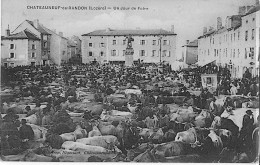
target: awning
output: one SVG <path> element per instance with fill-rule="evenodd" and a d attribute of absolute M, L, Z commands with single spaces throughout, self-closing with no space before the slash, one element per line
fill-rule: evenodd
<path fill-rule="evenodd" d="M 216 64 L 216 60 L 207 60 L 205 61 L 200 61 L 196 63 L 197 65 L 202 67 L 209 64 L 213 63 Z"/>

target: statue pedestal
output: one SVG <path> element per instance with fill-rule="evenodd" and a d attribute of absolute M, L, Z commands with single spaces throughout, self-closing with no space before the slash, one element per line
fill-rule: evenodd
<path fill-rule="evenodd" d="M 133 57 L 134 52 L 133 48 L 127 48 L 125 52 L 125 66 L 132 66 L 133 64 L 133 60 L 134 62 Z"/>

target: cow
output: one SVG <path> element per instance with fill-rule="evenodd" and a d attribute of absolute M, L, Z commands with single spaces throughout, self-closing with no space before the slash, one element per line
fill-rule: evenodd
<path fill-rule="evenodd" d="M 61 148 L 68 150 L 76 151 L 83 150 L 86 152 L 97 153 L 104 153 L 108 152 L 108 149 L 105 148 L 100 146 L 86 145 L 82 143 L 78 142 L 66 141 L 62 144 Z"/>
<path fill-rule="evenodd" d="M 78 142 L 86 145 L 90 145 L 103 147 L 109 149 L 111 149 L 111 147 L 117 146 L 119 145 L 119 141 L 118 141 L 117 137 L 116 137 L 112 135 L 108 135 L 104 136 L 98 136 L 86 138 L 84 138 L 76 140 L 76 142 Z"/>
<path fill-rule="evenodd" d="M 195 116 L 196 117 L 199 115 L 195 112 L 193 112 L 192 108 L 188 108 L 190 109 L 182 109 L 178 110 L 175 114 L 174 112 L 170 117 L 171 122 L 172 121 L 176 121 L 180 123 L 189 122 L 191 122 L 195 120 Z"/>
<path fill-rule="evenodd" d="M 200 114 L 197 116 L 196 115 L 194 122 L 193 120 L 193 124 L 197 127 L 202 127 L 200 128 L 205 127 L 209 127 L 212 122 L 213 118 L 213 115 L 209 112 L 205 110 L 202 110 Z"/>
<path fill-rule="evenodd" d="M 102 135 L 98 128 L 96 127 L 98 126 L 93 126 L 93 130 L 88 133 L 88 137 L 101 136 L 102 136 Z"/>
<path fill-rule="evenodd" d="M 60 135 L 59 135 L 62 139 L 64 141 L 76 141 L 76 135 L 72 132 L 70 133 L 64 133 Z"/>
<path fill-rule="evenodd" d="M 29 116 L 22 119 L 25 119 L 27 123 L 36 124 L 37 124 L 37 116 L 34 114 L 33 114 Z"/>
<path fill-rule="evenodd" d="M 190 148 L 189 144 L 186 144 L 182 142 L 178 141 L 171 141 L 173 142 L 169 142 L 161 144 L 160 144 L 153 149 L 152 152 L 157 159 L 162 159 L 166 157 L 176 156 L 183 155 L 184 155 L 190 152 Z"/>

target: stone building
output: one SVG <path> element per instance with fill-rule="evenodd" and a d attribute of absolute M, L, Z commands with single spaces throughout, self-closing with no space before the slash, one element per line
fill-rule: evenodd
<path fill-rule="evenodd" d="M 55 30 L 51 30 L 45 27 L 44 25 L 40 24 L 38 19 L 34 20 L 35 21 L 26 20 L 19 25 L 12 33 L 13 34 L 18 33 L 25 30 L 26 29 L 28 30 L 35 35 L 40 39 L 40 44 L 41 52 L 40 54 L 41 60 L 40 64 L 42 65 L 49 64 L 55 63 L 53 64 L 61 65 L 62 62 L 67 61 L 67 39 L 64 37 L 62 31 L 57 34 Z"/>
<path fill-rule="evenodd" d="M 134 50 L 133 58 L 135 62 L 137 61 L 141 61 L 145 63 L 157 63 L 161 62 L 168 63 L 175 61 L 176 55 L 176 35 L 178 35 L 174 33 L 174 27 L 173 25 L 171 31 L 161 30 L 163 29 L 155 30 L 139 30 L 141 29 L 133 30 L 114 30 L 110 29 L 102 30 L 98 30 L 82 35 L 82 63 L 88 63 L 94 61 L 101 63 L 125 63 L 125 50 L 127 46 L 126 36 L 127 38 L 130 34 L 134 40 L 132 43 L 132 46 Z"/>
<path fill-rule="evenodd" d="M 259 27 L 260 23 L 260 7 L 258 3 L 253 6 L 249 7 L 240 7 L 238 15 L 227 16 L 224 27 L 222 24 L 221 17 L 217 18 L 217 28 L 215 29 L 210 28 L 208 32 L 204 26 L 203 31 L 203 35 L 198 38 L 198 64 L 204 65 L 210 62 L 215 61 L 217 65 L 226 66 L 230 69 L 232 78 L 241 78 L 246 70 L 249 69 L 253 76 L 259 75 L 259 47 L 260 31 Z"/>
<path fill-rule="evenodd" d="M 41 60 L 41 47 L 40 38 L 39 38 L 27 29 L 24 30 L 18 33 L 10 34 L 10 29 L 8 28 L 5 35 L 1 37 L 1 64 L 6 67 L 14 67 L 18 65 L 35 65 L 40 64 Z"/>
<path fill-rule="evenodd" d="M 198 40 L 191 41 L 187 40 L 185 45 L 182 46 L 182 61 L 188 66 L 196 63 L 197 61 L 198 63 Z"/>

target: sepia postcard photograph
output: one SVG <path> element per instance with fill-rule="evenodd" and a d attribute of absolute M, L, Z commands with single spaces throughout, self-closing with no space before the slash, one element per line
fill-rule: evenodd
<path fill-rule="evenodd" d="M 0 115 L 0 162 L 104 162 L 197 163 L 246 163 L 259 164 L 259 126 L 260 122 L 259 111 L 260 12 L 260 0 L 1 0 L 1 52 Z"/>

